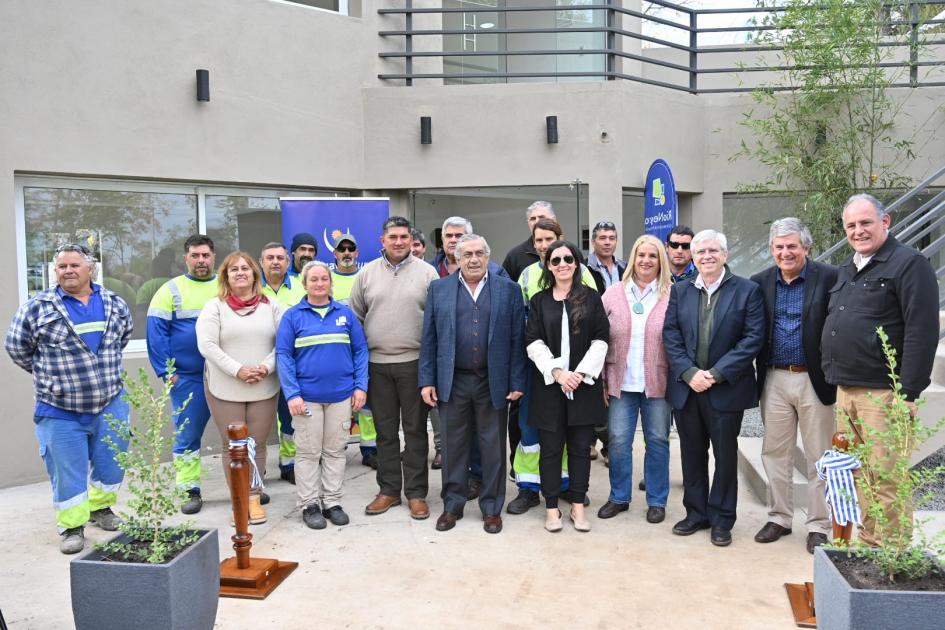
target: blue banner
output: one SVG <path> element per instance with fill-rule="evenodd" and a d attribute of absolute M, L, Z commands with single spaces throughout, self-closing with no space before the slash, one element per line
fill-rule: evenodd
<path fill-rule="evenodd" d="M 646 234 L 650 234 L 665 242 L 672 228 L 677 225 L 678 217 L 678 207 L 675 183 L 669 165 L 665 160 L 657 159 L 650 167 L 646 177 L 644 205 L 644 230 Z"/>
<path fill-rule="evenodd" d="M 379 257 L 381 228 L 383 223 L 389 216 L 389 198 L 332 197 L 326 198 L 292 198 L 280 198 L 282 217 L 282 238 L 288 249 L 295 234 L 302 232 L 312 233 L 318 242 L 317 259 L 334 265 L 335 259 L 332 252 L 334 240 L 339 234 L 352 233 L 357 241 L 359 267 Z"/>

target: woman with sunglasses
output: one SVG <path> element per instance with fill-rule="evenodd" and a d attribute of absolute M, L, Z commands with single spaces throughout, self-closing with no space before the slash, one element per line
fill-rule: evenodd
<path fill-rule="evenodd" d="M 667 383 L 668 364 L 663 345 L 662 330 L 672 282 L 666 251 L 659 239 L 648 234 L 638 237 L 631 250 L 628 269 L 621 282 L 607 290 L 602 299 L 612 331 L 605 367 L 604 377 L 608 409 L 610 476 L 611 490 L 607 501 L 598 512 L 598 518 L 607 519 L 629 509 L 631 497 L 632 455 L 633 441 L 638 416 L 642 415 L 645 446 L 644 471 L 646 482 L 647 522 L 658 523 L 664 520 L 669 488 L 669 450 L 670 406 L 664 397 Z"/>
<path fill-rule="evenodd" d="M 541 488 L 546 504 L 546 531 L 557 532 L 563 528 L 558 502 L 561 489 L 561 461 L 566 444 L 572 503 L 570 518 L 576 530 L 586 532 L 590 530 L 583 503 L 589 484 L 591 443 L 595 436 L 593 427 L 606 421 L 602 384 L 598 379 L 603 368 L 609 340 L 609 324 L 600 297 L 594 289 L 583 285 L 580 277 L 582 261 L 577 245 L 558 239 L 547 248 L 540 283 L 541 291 L 531 298 L 526 333 L 527 353 L 536 367 L 532 377 L 528 423 L 539 431 Z"/>

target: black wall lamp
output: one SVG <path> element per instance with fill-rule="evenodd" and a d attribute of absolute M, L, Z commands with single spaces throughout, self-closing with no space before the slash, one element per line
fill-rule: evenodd
<path fill-rule="evenodd" d="M 551 115 L 553 116 L 546 116 L 546 138 L 548 144 L 558 144 L 558 137 L 557 116 Z"/>
<path fill-rule="evenodd" d="M 427 116 L 422 116 L 420 119 L 420 125 L 421 145 L 428 145 L 432 144 L 432 124 L 431 117 Z"/>
<path fill-rule="evenodd" d="M 209 70 L 205 69 L 196 69 L 197 102 L 210 102 Z"/>

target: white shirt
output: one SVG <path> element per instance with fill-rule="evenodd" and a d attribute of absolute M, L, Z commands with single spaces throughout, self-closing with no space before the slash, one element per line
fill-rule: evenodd
<path fill-rule="evenodd" d="M 856 267 L 857 267 L 857 271 L 861 271 L 871 260 L 875 254 L 875 253 L 868 256 L 862 256 L 859 252 L 855 252 L 853 257 L 853 261 Z"/>
<path fill-rule="evenodd" d="M 658 300 L 657 289 L 657 280 L 654 280 L 642 290 L 632 280 L 626 285 L 626 295 L 631 315 L 631 332 L 630 343 L 626 361 L 626 369 L 620 391 L 633 392 L 645 392 L 644 365 L 644 344 L 647 320 Z M 643 304 L 643 312 L 639 314 L 633 311 L 632 306 L 637 303 Z"/>
<path fill-rule="evenodd" d="M 705 285 L 701 272 L 697 277 L 694 283 L 695 287 L 701 290 L 704 289 L 707 293 L 709 302 L 711 302 L 711 297 L 719 288 L 725 276 L 725 272 L 723 269 L 723 272 L 716 281 L 709 285 Z"/>
<path fill-rule="evenodd" d="M 475 288 L 474 291 L 465 280 L 460 270 L 459 275 L 459 280 L 462 286 L 465 287 L 471 296 L 474 302 L 476 302 L 488 278 L 488 272 L 486 272 Z"/>

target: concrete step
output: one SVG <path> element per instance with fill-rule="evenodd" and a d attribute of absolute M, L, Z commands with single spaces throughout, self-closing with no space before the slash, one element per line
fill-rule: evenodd
<path fill-rule="evenodd" d="M 763 505 L 767 503 L 768 481 L 761 459 L 763 438 L 738 437 L 738 469 L 743 474 L 753 493 Z M 807 481 L 805 476 L 795 467 L 794 472 L 794 487 L 795 497 L 805 497 Z"/>

